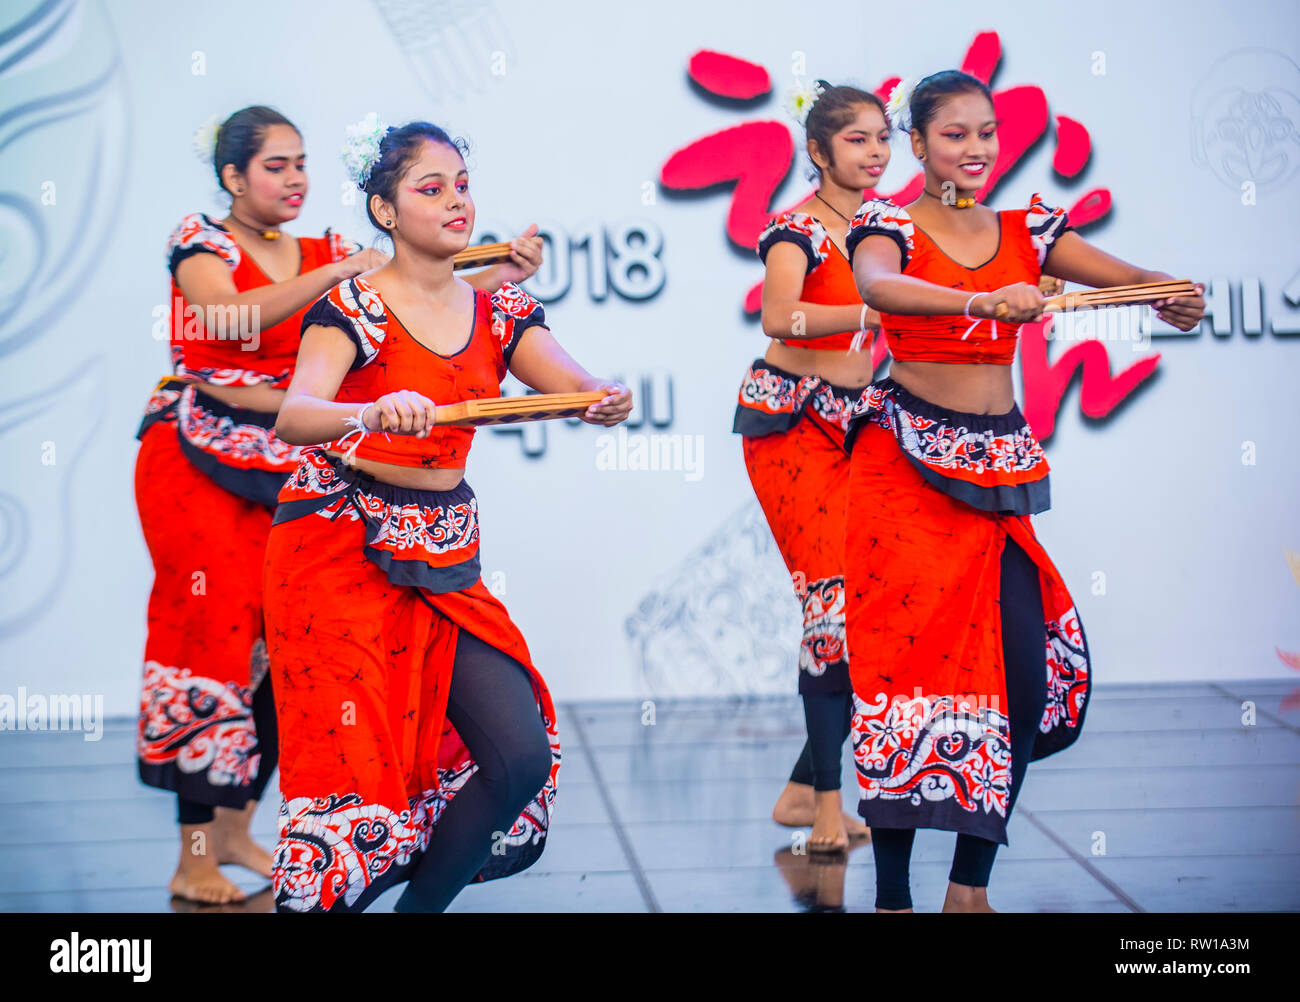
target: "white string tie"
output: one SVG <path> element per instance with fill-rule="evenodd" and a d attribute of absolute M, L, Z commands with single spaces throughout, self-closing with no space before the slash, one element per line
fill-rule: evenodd
<path fill-rule="evenodd" d="M 862 350 L 867 337 L 867 332 L 865 324 L 866 314 L 868 308 L 865 302 L 861 311 L 859 329 L 852 339 L 850 346 L 846 354 L 852 354 L 853 352 Z"/>
<path fill-rule="evenodd" d="M 364 423 L 364 415 L 367 409 L 373 406 L 373 402 L 367 402 L 358 410 L 357 414 L 345 418 L 344 423 L 350 430 L 337 440 L 335 444 L 340 445 L 353 436 L 357 436 L 350 446 L 344 451 L 342 456 L 344 464 L 350 466 L 355 466 L 355 454 L 365 435 L 369 432 Z"/>
<path fill-rule="evenodd" d="M 977 292 L 970 297 L 965 306 L 963 315 L 967 319 L 972 319 L 973 322 L 962 335 L 961 340 L 965 340 L 978 326 L 982 322 L 984 318 L 973 318 L 970 312 L 970 306 L 977 297 L 988 294 L 984 292 Z M 992 326 L 992 331 L 991 340 L 996 341 L 998 336 L 996 322 L 993 318 L 988 318 Z"/>

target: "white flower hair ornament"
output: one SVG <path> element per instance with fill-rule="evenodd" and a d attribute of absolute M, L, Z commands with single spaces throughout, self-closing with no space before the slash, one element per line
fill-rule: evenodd
<path fill-rule="evenodd" d="M 222 122 L 220 116 L 214 115 L 196 130 L 193 137 L 193 149 L 197 158 L 210 166 L 214 160 L 218 135 Z"/>
<path fill-rule="evenodd" d="M 809 86 L 800 81 L 790 92 L 787 102 L 787 109 L 792 117 L 801 125 L 806 124 L 806 120 L 813 106 L 825 90 L 820 83 L 815 82 Z"/>
<path fill-rule="evenodd" d="M 348 174 L 359 189 L 364 191 L 372 169 L 380 157 L 380 143 L 389 130 L 388 126 L 379 119 L 377 113 L 371 111 L 364 119 L 347 127 L 345 140 L 341 153 Z"/>
<path fill-rule="evenodd" d="M 892 127 L 897 133 L 908 134 L 912 128 L 910 105 L 911 97 L 919 82 L 919 78 L 905 78 L 899 80 L 892 90 L 886 105 L 886 110 L 889 116 Z"/>

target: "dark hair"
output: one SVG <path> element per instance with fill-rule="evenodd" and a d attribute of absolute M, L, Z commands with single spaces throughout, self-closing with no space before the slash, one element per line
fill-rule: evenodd
<path fill-rule="evenodd" d="M 366 213 L 372 224 L 383 232 L 389 232 L 380 223 L 371 210 L 369 196 L 378 195 L 390 204 L 395 203 L 400 178 L 417 158 L 421 147 L 427 141 L 444 144 L 458 151 L 464 159 L 469 153 L 468 143 L 460 136 L 454 139 L 444 130 L 428 122 L 415 121 L 396 128 L 390 128 L 380 142 L 378 160 L 372 167 L 363 190 L 366 195 Z"/>
<path fill-rule="evenodd" d="M 924 133 L 927 125 L 932 121 L 945 101 L 954 96 L 965 93 L 980 93 L 992 104 L 993 99 L 989 87 L 976 77 L 959 70 L 945 70 L 930 75 L 920 81 L 910 96 L 909 109 L 912 127 Z"/>
<path fill-rule="evenodd" d="M 831 150 L 832 137 L 851 122 L 855 116 L 855 108 L 862 104 L 874 105 L 879 111 L 888 126 L 889 120 L 883 103 L 876 95 L 852 86 L 834 86 L 823 80 L 816 80 L 822 91 L 809 112 L 805 122 L 806 138 L 815 141 L 833 165 Z M 816 180 L 822 173 L 814 161 L 808 176 L 810 180 Z"/>
<path fill-rule="evenodd" d="M 226 164 L 232 164 L 243 174 L 250 162 L 261 148 L 270 127 L 276 125 L 286 125 L 298 132 L 297 127 L 280 113 L 267 106 L 250 106 L 235 112 L 220 125 L 213 155 L 213 166 L 221 187 L 227 190 L 221 171 Z"/>

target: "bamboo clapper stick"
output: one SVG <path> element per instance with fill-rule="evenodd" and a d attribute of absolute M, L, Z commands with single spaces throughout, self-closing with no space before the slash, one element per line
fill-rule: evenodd
<path fill-rule="evenodd" d="M 454 255 L 453 264 L 453 269 L 457 270 L 482 267 L 511 260 L 509 243 L 491 243 L 473 246 Z"/>
<path fill-rule="evenodd" d="M 1165 299 L 1194 296 L 1198 294 L 1195 285 L 1189 280 L 1166 280 L 1157 282 L 1084 290 L 1051 297 L 1045 301 L 1044 312 L 1055 313 L 1087 308 L 1138 305 Z M 1005 303 L 999 304 L 995 312 L 1000 319 L 1008 313 Z"/>
<path fill-rule="evenodd" d="M 556 419 L 582 416 L 590 406 L 602 400 L 608 395 L 600 390 L 575 393 L 547 394 L 534 394 L 512 397 L 484 398 L 437 406 L 435 424 L 440 425 L 487 425 Z"/>

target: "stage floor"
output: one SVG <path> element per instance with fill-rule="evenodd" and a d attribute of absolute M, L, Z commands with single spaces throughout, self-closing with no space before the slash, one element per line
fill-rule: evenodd
<path fill-rule="evenodd" d="M 989 887 L 989 902 L 1000 911 L 1185 912 L 1300 910 L 1300 726 L 1299 681 L 1270 681 L 1098 687 L 1077 745 L 1031 766 Z M 452 906 L 453 911 L 644 911 L 789 912 L 842 906 L 849 911 L 872 911 L 875 869 L 869 844 L 856 847 L 837 864 L 792 851 L 801 833 L 772 823 L 769 812 L 803 742 L 802 712 L 796 697 L 655 701 L 653 726 L 644 725 L 641 702 L 566 704 L 559 708 L 564 757 L 550 843 L 539 862 L 518 877 L 467 887 Z M 174 799 L 138 783 L 133 755 L 133 720 L 112 720 L 98 742 L 77 733 L 0 732 L 0 911 L 145 911 L 194 910 L 170 900 L 165 888 L 178 854 Z M 917 911 L 937 911 L 942 905 L 954 835 L 922 830 L 915 843 L 911 882 Z M 277 804 L 267 800 L 257 814 L 253 831 L 269 849 L 275 841 Z M 267 885 L 232 866 L 225 871 L 251 894 Z M 844 799 L 852 812 L 856 781 L 846 752 Z M 244 910 L 271 911 L 269 890 L 251 897 Z M 390 911 L 400 888 L 375 902 L 371 911 Z M 1243 727 L 1243 703 L 1257 705 L 1256 722 Z"/>

